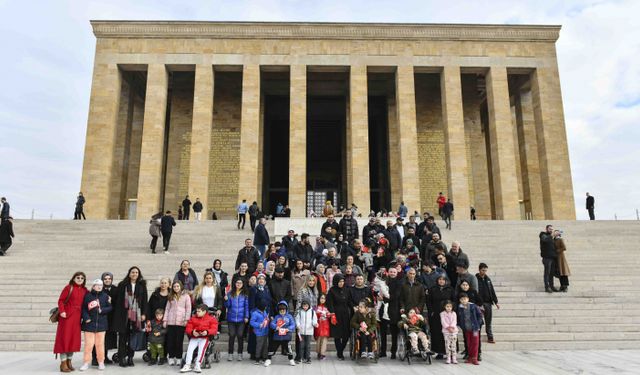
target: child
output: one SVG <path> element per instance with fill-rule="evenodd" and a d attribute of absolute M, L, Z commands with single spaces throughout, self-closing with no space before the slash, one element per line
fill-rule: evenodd
<path fill-rule="evenodd" d="M 184 290 L 183 284 L 179 281 L 175 281 L 169 294 L 163 319 L 164 326 L 167 327 L 166 342 L 169 359 L 169 365 L 179 365 L 183 354 L 183 344 L 185 328 L 190 316 L 191 310 L 191 298 Z"/>
<path fill-rule="evenodd" d="M 290 343 L 292 336 L 292 332 L 294 332 L 296 327 L 294 318 L 288 312 L 288 305 L 286 301 L 282 300 L 277 305 L 278 314 L 271 320 L 270 327 L 274 332 L 273 340 L 271 342 L 268 358 L 265 362 L 265 367 L 268 367 L 271 363 L 271 359 L 278 349 L 281 348 L 283 352 L 286 352 L 291 366 L 295 366 L 295 362 L 293 358 L 293 355 L 290 349 Z"/>
<path fill-rule="evenodd" d="M 310 358 L 310 352 L 311 340 L 314 332 L 314 328 L 318 326 L 317 318 L 315 312 L 311 309 L 309 300 L 302 300 L 301 308 L 296 313 L 295 319 L 296 323 L 298 337 L 300 342 L 297 355 L 304 363 L 309 364 L 311 363 Z"/>
<path fill-rule="evenodd" d="M 185 332 L 189 337 L 189 341 L 184 368 L 180 369 L 182 373 L 191 371 L 191 365 L 193 358 L 193 353 L 196 348 L 198 349 L 198 358 L 193 368 L 194 373 L 201 373 L 201 365 L 205 356 L 205 351 L 209 341 L 209 336 L 217 335 L 218 327 L 218 322 L 216 318 L 208 314 L 208 307 L 204 304 L 199 304 L 196 309 L 196 314 L 189 319 L 186 327 Z"/>
<path fill-rule="evenodd" d="M 376 314 L 368 308 L 366 300 L 362 300 L 358 304 L 357 310 L 351 320 L 351 324 L 352 328 L 357 329 L 357 338 L 360 345 L 359 354 L 361 358 L 365 358 L 374 359 L 374 355 L 372 347 L 372 342 L 376 327 Z"/>
<path fill-rule="evenodd" d="M 418 340 L 420 340 L 424 351 L 429 351 L 429 343 L 427 335 L 424 331 L 425 323 L 424 317 L 420 314 L 417 314 L 415 309 L 411 308 L 407 314 L 402 314 L 400 323 L 407 332 L 410 339 L 413 354 L 419 353 Z"/>
<path fill-rule="evenodd" d="M 155 319 L 153 320 L 147 321 L 147 326 L 146 330 L 148 333 L 148 338 L 150 354 L 151 358 L 148 364 L 149 366 L 157 364 L 162 365 L 166 362 L 164 348 L 165 337 L 167 330 L 164 326 L 163 322 L 164 314 L 164 309 L 160 308 L 155 310 Z"/>
<path fill-rule="evenodd" d="M 445 303 L 445 310 L 440 313 L 440 316 L 442 328 L 442 332 L 444 337 L 447 357 L 446 362 L 448 364 L 457 364 L 457 357 L 456 353 L 458 328 L 457 327 L 457 315 L 455 311 L 453 311 L 453 303 L 448 300 Z"/>
<path fill-rule="evenodd" d="M 268 352 L 269 317 L 265 305 L 260 301 L 256 306 L 256 308 L 252 310 L 251 315 L 250 324 L 256 337 L 255 354 L 256 360 L 255 364 L 257 365 L 264 364 L 266 367 L 266 363 Z"/>
<path fill-rule="evenodd" d="M 460 293 L 459 298 L 460 303 L 457 314 L 458 318 L 458 324 L 463 331 L 468 347 L 468 358 L 464 363 L 471 363 L 475 365 L 479 365 L 478 358 L 479 333 L 482 325 L 482 314 L 479 307 L 473 303 L 469 302 L 469 299 L 466 293 Z"/>
<path fill-rule="evenodd" d="M 316 316 L 318 325 L 315 331 L 316 343 L 316 347 L 318 359 L 323 360 L 326 358 L 326 352 L 328 339 L 330 336 L 330 316 L 331 314 L 325 305 L 326 301 L 326 294 L 322 294 L 319 299 L 319 303 L 316 309 Z"/>
<path fill-rule="evenodd" d="M 104 363 L 105 359 L 104 340 L 108 325 L 107 314 L 112 310 L 112 306 L 109 301 L 109 296 L 103 290 L 103 283 L 101 279 L 95 279 L 90 292 L 85 294 L 82 306 L 82 331 L 84 331 L 85 344 L 84 353 L 83 364 L 79 371 L 84 371 L 88 369 L 90 365 L 94 346 L 97 354 L 98 365 L 100 370 L 104 370 L 105 366 Z"/>

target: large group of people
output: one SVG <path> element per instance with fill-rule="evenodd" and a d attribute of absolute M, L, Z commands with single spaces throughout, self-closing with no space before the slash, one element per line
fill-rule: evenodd
<path fill-rule="evenodd" d="M 210 336 L 218 332 L 218 325 L 225 321 L 228 334 L 227 361 L 245 360 L 245 348 L 250 360 L 269 367 L 276 353 L 286 354 L 290 365 L 311 362 L 311 348 L 314 341 L 318 361 L 327 358 L 327 340 L 334 339 L 337 359 L 344 360 L 349 340 L 356 340 L 359 358 L 397 358 L 399 337 L 405 337 L 412 353 L 432 353 L 447 363 L 457 364 L 457 353 L 463 352 L 468 363 L 478 364 L 481 359 L 480 329 L 484 325 L 488 343 L 495 343 L 491 326 L 492 306 L 500 307 L 485 263 L 480 263 L 477 274 L 469 273 L 470 259 L 457 240 L 446 245 L 432 215 L 425 213 L 420 223 L 413 215 L 406 224 L 401 216 L 382 225 L 380 218 L 373 217 L 360 232 L 356 218 L 346 213 L 338 223 L 330 214 L 314 240 L 306 232 L 298 236 L 292 229 L 278 241 L 271 243 L 262 218 L 254 227 L 254 239 L 248 238 L 238 252 L 233 272 L 225 273 L 218 258 L 201 274 L 192 269 L 188 259 L 182 262 L 173 278 L 162 278 L 157 288 L 149 296 L 141 268 L 133 266 L 116 286 L 111 272 L 105 272 L 86 289 L 86 276 L 78 271 L 61 292 L 57 305 L 61 311 L 54 351 L 61 358 L 60 371 L 72 371 L 72 355 L 80 350 L 80 333 L 84 332 L 85 344 L 82 370 L 92 365 L 102 368 L 110 362 L 106 352 L 117 348 L 118 366 L 133 366 L 135 350 L 148 349 L 150 365 L 183 365 L 181 371 L 200 371 L 204 355 L 199 355 L 192 364 L 193 349 L 198 348 L 202 354 Z M 186 363 L 183 359 L 183 342 L 186 335 L 190 342 Z M 165 239 L 163 220 L 171 214 L 164 214 L 158 224 Z M 463 332 L 464 346 L 457 343 L 458 331 Z M 265 238 L 267 243 L 256 246 L 256 240 Z M 392 336 L 389 351 L 387 335 Z M 149 344 L 141 348 L 141 341 Z M 290 342 L 296 343 L 292 351 Z"/>

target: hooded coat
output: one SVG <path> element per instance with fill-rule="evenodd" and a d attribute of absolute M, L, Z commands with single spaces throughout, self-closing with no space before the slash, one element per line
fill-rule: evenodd
<path fill-rule="evenodd" d="M 280 314 L 278 311 L 278 314 L 274 316 L 273 320 L 271 320 L 270 327 L 274 332 L 273 340 L 278 341 L 291 341 L 292 335 L 295 331 L 296 327 L 295 320 L 292 315 L 288 312 L 285 312 L 285 314 Z M 278 302 L 278 306 L 282 304 L 286 306 L 288 311 L 288 304 L 285 300 Z M 280 329 L 286 329 L 287 331 L 281 333 Z"/>
<path fill-rule="evenodd" d="M 89 332 L 105 332 L 108 328 L 108 314 L 112 311 L 112 307 L 108 300 L 109 299 L 109 295 L 103 291 L 97 292 L 93 290 L 85 295 L 82 308 L 82 331 Z"/>
<path fill-rule="evenodd" d="M 352 309 L 350 309 L 348 304 L 349 296 L 348 289 L 346 286 L 339 289 L 338 284 L 340 280 L 344 280 L 344 276 L 340 274 L 336 274 L 333 279 L 333 285 L 327 295 L 327 301 L 326 305 L 329 311 L 336 315 L 337 324 L 330 327 L 331 337 L 348 339 L 351 335 L 350 322 Z"/>

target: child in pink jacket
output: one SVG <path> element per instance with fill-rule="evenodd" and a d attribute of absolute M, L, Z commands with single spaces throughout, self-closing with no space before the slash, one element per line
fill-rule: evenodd
<path fill-rule="evenodd" d="M 458 330 L 457 323 L 457 315 L 455 311 L 453 311 L 453 303 L 450 301 L 445 301 L 445 310 L 440 313 L 441 322 L 443 335 L 445 340 L 446 354 L 447 358 L 445 363 L 450 364 L 458 364 L 456 355 L 457 339 Z"/>

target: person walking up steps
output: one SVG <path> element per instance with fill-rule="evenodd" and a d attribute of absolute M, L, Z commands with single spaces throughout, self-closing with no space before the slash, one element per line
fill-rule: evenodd
<path fill-rule="evenodd" d="M 237 207 L 238 220 L 237 227 L 239 229 L 244 229 L 246 222 L 246 215 L 248 210 L 248 206 L 246 202 L 246 199 L 243 199 L 242 201 Z M 242 222 L 242 228 L 240 226 Z"/>
<path fill-rule="evenodd" d="M 165 215 L 161 218 L 161 232 L 163 239 L 163 249 L 165 254 L 169 254 L 169 248 L 173 227 L 177 225 L 172 215 L 171 211 L 167 211 Z"/>

